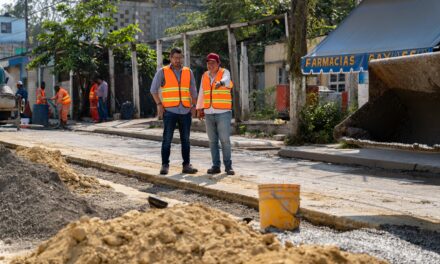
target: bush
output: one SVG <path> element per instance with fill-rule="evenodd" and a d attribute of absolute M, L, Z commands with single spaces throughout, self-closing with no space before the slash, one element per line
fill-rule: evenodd
<path fill-rule="evenodd" d="M 341 110 L 339 105 L 335 103 L 327 103 L 323 104 L 313 103 L 303 109 L 300 114 L 300 125 L 299 129 L 300 137 L 301 141 L 308 143 L 323 144 L 332 143 L 334 142 L 333 135 L 333 131 L 334 127 L 342 121 L 346 117 L 346 113 Z"/>

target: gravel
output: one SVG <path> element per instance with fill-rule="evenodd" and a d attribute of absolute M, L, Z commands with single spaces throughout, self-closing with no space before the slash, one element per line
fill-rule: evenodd
<path fill-rule="evenodd" d="M 392 263 L 401 264 L 412 263 L 429 264 L 440 263 L 440 233 L 417 229 L 412 227 L 392 226 L 384 226 L 382 230 L 368 229 L 361 229 L 352 231 L 340 232 L 327 227 L 317 226 L 313 225 L 306 221 L 302 221 L 299 230 L 292 232 L 281 232 L 277 230 L 267 230 L 276 234 L 281 241 L 289 241 L 295 244 L 306 244 L 335 245 L 344 250 L 357 253 L 366 253 L 386 260 Z M 85 174 L 128 186 L 145 192 L 152 193 L 160 197 L 165 197 L 191 203 L 198 202 L 224 211 L 241 218 L 249 217 L 255 220 L 250 223 L 256 228 L 259 228 L 259 220 L 258 211 L 243 205 L 227 202 L 202 195 L 192 192 L 161 185 L 155 185 L 139 179 L 115 173 L 99 170 L 92 168 L 87 168 L 76 165 L 71 165 L 77 170 Z"/>

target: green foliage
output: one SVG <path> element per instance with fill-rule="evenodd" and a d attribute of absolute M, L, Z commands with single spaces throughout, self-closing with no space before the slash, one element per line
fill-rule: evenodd
<path fill-rule="evenodd" d="M 269 104 L 267 102 L 267 97 L 276 93 L 275 92 L 276 86 L 271 86 L 273 87 L 268 87 L 262 90 L 253 90 L 250 95 L 251 100 L 253 101 L 253 105 L 257 105 L 257 109 L 251 113 L 250 114 L 251 119 L 256 120 L 272 120 L 277 118 L 278 117 L 278 113 L 273 103 Z"/>
<path fill-rule="evenodd" d="M 139 75 L 147 76 L 152 79 L 156 71 L 156 57 L 157 59 L 156 51 L 152 49 L 146 44 L 136 44 L 138 68 Z M 115 63 L 118 64 L 122 64 L 126 63 L 131 62 L 131 48 L 127 46 L 120 46 L 115 48 L 114 47 Z"/>
<path fill-rule="evenodd" d="M 238 129 L 239 135 L 244 135 L 247 131 L 247 126 L 245 125 L 239 125 Z"/>
<path fill-rule="evenodd" d="M 299 138 L 293 140 L 293 141 L 302 142 L 322 144 L 330 143 L 334 142 L 333 135 L 333 131 L 334 127 L 344 119 L 346 115 L 346 113 L 342 111 L 339 105 L 332 102 L 330 103 L 321 104 L 317 103 L 313 103 L 304 107 L 300 114 L 300 123 L 299 132 L 300 130 Z"/>
<path fill-rule="evenodd" d="M 309 14 L 308 19 L 308 38 L 311 38 L 324 35 L 336 28 L 339 24 L 353 9 L 356 4 L 356 0 L 309 0 L 308 3 L 309 6 L 308 9 Z"/>
<path fill-rule="evenodd" d="M 285 0 L 247 0 L 243 1 L 229 0 L 204 0 L 205 10 L 184 14 L 187 22 L 178 26 L 169 28 L 165 31 L 169 35 L 177 34 L 197 29 L 208 27 L 212 27 L 239 22 L 250 21 L 277 14 L 281 14 L 287 11 L 289 6 L 289 1 Z M 200 54 L 204 55 L 210 52 L 215 51 L 224 58 L 228 57 L 227 33 L 223 31 L 199 35 L 191 38 L 191 49 L 194 54 Z M 274 40 L 278 40 L 284 36 L 284 24 L 279 21 L 275 21 L 269 24 L 247 27 L 244 29 L 235 30 L 236 38 L 239 40 L 250 39 L 254 42 L 269 42 Z M 249 58 L 252 63 L 254 57 L 261 59 L 264 51 L 261 47 L 258 52 Z M 252 53 L 251 47 L 248 52 Z"/>
<path fill-rule="evenodd" d="M 137 25 L 131 25 L 125 28 L 119 29 L 107 34 L 114 22 L 110 15 L 116 12 L 116 8 L 111 0 L 91 0 L 87 1 L 82 1 L 73 7 L 63 3 L 56 6 L 57 11 L 63 19 L 61 22 L 47 20 L 43 22 L 42 26 L 43 32 L 36 36 L 39 44 L 33 51 L 33 58 L 29 65 L 30 69 L 43 65 L 47 65 L 52 60 L 54 60 L 55 66 L 55 72 L 59 73 L 73 71 L 80 77 L 89 76 L 93 75 L 99 67 L 100 60 L 99 59 L 106 51 L 103 47 L 113 47 L 116 45 L 130 42 L 135 40 L 135 34 L 140 31 Z M 105 17 L 101 14 L 107 14 Z"/>

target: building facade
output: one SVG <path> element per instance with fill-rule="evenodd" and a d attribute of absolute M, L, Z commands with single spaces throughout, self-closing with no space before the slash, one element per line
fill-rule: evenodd
<path fill-rule="evenodd" d="M 144 42 L 153 41 L 164 36 L 167 28 L 179 25 L 186 21 L 184 14 L 196 11 L 201 10 L 203 6 L 201 0 L 132 0 L 128 1 L 120 1 L 118 4 L 118 12 L 112 16 L 116 20 L 112 30 L 116 30 L 134 23 L 138 23 L 140 28 L 143 32 L 138 35 L 138 41 Z"/>

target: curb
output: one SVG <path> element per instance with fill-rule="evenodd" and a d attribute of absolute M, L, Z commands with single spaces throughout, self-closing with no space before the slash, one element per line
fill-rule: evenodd
<path fill-rule="evenodd" d="M 378 168 L 390 170 L 412 171 L 415 172 L 436 173 L 440 173 L 440 167 L 430 166 L 432 165 L 426 165 L 409 162 L 389 161 L 369 158 L 357 157 L 346 155 L 339 155 L 320 153 L 289 149 L 281 148 L 278 153 L 279 156 L 289 158 L 293 158 L 302 159 L 325 162 L 338 164 L 351 165 L 358 165 L 373 168 Z"/>
<path fill-rule="evenodd" d="M 149 134 L 136 132 L 132 132 L 112 130 L 106 129 L 99 129 L 89 130 L 77 129 L 73 131 L 94 133 L 121 136 L 125 137 L 142 139 L 156 141 L 162 141 L 162 136 L 158 135 Z M 264 143 L 262 142 L 257 144 L 255 143 L 243 143 L 231 140 L 231 146 L 239 148 L 244 148 L 250 150 L 260 151 L 265 150 L 278 150 L 282 147 L 274 145 L 269 142 Z M 193 146 L 204 147 L 209 148 L 209 140 L 190 138 L 190 144 Z M 176 137 L 173 137 L 172 143 L 176 144 L 180 144 L 180 138 Z"/>
<path fill-rule="evenodd" d="M 121 174 L 141 179 L 151 183 L 160 184 L 191 191 L 211 197 L 223 200 L 242 204 L 258 210 L 259 201 L 258 198 L 230 192 L 208 188 L 207 187 L 187 182 L 183 182 L 169 178 L 163 177 L 156 175 L 123 168 L 114 165 L 110 165 L 85 159 L 63 155 L 67 162 L 84 166 Z M 346 217 L 337 216 L 306 208 L 300 207 L 300 213 L 301 217 L 313 224 L 327 226 L 341 231 L 345 231 L 363 228 L 372 228 L 379 229 L 381 225 L 353 219 Z M 6 142 L 0 140 L 0 143 L 11 149 L 15 149 L 18 147 L 25 147 L 17 144 Z"/>

